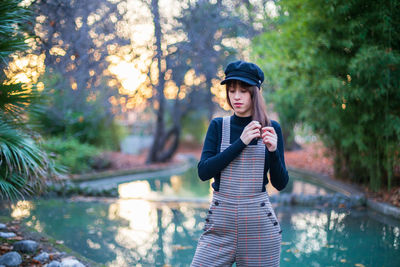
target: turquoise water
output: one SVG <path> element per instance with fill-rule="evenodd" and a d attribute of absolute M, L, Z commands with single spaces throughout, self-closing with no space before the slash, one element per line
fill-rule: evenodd
<path fill-rule="evenodd" d="M 208 206 L 207 201 L 190 202 L 158 201 L 146 199 L 147 195 L 160 195 L 168 198 L 176 192 L 183 197 L 209 196 L 209 184 L 205 183 L 189 186 L 184 186 L 192 174 L 193 169 L 184 175 L 152 179 L 124 184 L 120 186 L 121 199 L 93 199 L 85 198 L 20 201 L 10 212 L 14 218 L 21 219 L 29 225 L 59 240 L 63 240 L 66 246 L 97 262 L 112 266 L 189 266 L 202 230 Z M 399 266 L 400 252 L 400 222 L 373 212 L 369 212 L 362 208 L 353 210 L 322 208 L 311 208 L 291 206 L 276 206 L 275 210 L 283 231 L 282 240 L 281 266 L 346 266 Z M 319 187 L 300 180 L 293 182 L 290 193 L 300 189 L 305 193 L 330 193 Z M 8 212 L 4 209 L 0 213 Z M 203 189 L 198 187 L 206 185 Z"/>
<path fill-rule="evenodd" d="M 198 178 L 196 168 L 192 168 L 182 174 L 160 177 L 155 177 L 148 179 L 141 179 L 125 183 L 119 185 L 119 195 L 123 198 L 137 198 L 151 200 L 165 200 L 177 198 L 186 200 L 192 198 L 201 198 L 208 200 L 212 193 L 211 184 L 214 180 L 202 181 Z M 290 193 L 302 195 L 324 195 L 335 192 L 327 188 L 324 188 L 303 178 L 298 176 L 290 175 L 290 179 L 287 185 L 283 190 L 279 192 L 269 184 L 267 185 L 267 189 L 270 195 L 274 195 L 280 193 Z"/>

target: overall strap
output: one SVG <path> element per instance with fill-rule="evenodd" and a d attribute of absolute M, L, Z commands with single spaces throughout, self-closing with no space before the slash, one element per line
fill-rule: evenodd
<path fill-rule="evenodd" d="M 221 144 L 228 146 L 229 146 L 230 142 L 230 116 L 225 116 L 223 117 L 222 134 L 222 139 Z"/>

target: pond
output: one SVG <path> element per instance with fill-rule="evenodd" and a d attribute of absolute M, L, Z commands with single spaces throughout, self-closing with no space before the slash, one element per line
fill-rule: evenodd
<path fill-rule="evenodd" d="M 166 177 L 157 177 L 120 184 L 119 188 L 120 198 L 80 198 L 21 201 L 9 211 L 14 218 L 21 219 L 27 224 L 59 240 L 63 240 L 66 246 L 97 262 L 110 266 L 189 266 L 195 251 L 196 245 L 203 228 L 210 195 L 210 182 L 200 182 L 193 168 L 183 174 Z M 368 211 L 363 208 L 351 209 L 314 208 L 308 207 L 275 205 L 276 213 L 282 228 L 282 243 L 281 266 L 292 266 L 297 263 L 303 266 L 335 266 L 340 265 L 353 266 L 398 266 L 400 255 L 400 223 L 396 220 Z M 308 194 L 330 194 L 329 190 L 290 175 L 292 182 L 284 191 Z M 183 201 L 178 201 L 177 195 Z M 4 209 L 0 213 L 8 212 Z"/>
<path fill-rule="evenodd" d="M 184 171 L 180 174 L 165 175 L 165 172 L 161 172 L 162 175 L 155 174 L 136 175 L 126 176 L 114 179 L 97 181 L 84 182 L 85 187 L 99 188 L 100 187 L 106 188 L 115 183 L 110 181 L 123 181 L 118 183 L 118 191 L 120 198 L 137 198 L 149 200 L 171 200 L 188 201 L 192 200 L 196 202 L 200 201 L 205 202 L 209 202 L 212 192 L 211 184 L 213 180 L 203 182 L 198 178 L 197 169 L 192 167 L 188 169 L 183 168 Z M 291 177 L 285 189 L 279 192 L 268 183 L 267 188 L 269 195 L 275 195 L 281 193 L 289 193 L 301 195 L 324 195 L 334 193 L 334 191 L 320 186 L 299 176 Z"/>

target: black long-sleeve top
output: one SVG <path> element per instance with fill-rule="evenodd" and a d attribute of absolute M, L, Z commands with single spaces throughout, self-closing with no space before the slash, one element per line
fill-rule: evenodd
<path fill-rule="evenodd" d="M 220 146 L 222 139 L 222 130 L 223 118 L 221 117 L 214 118 L 210 123 L 206 136 L 200 160 L 198 164 L 198 174 L 201 180 L 205 181 L 215 177 L 212 186 L 215 191 L 219 191 L 221 171 L 228 166 L 230 162 L 238 156 L 246 146 L 240 138 L 241 135 L 246 125 L 252 121 L 252 117 L 240 117 L 235 114 L 230 117 L 231 122 L 230 137 L 230 146 L 221 153 L 220 150 Z M 268 182 L 267 173 L 270 169 L 270 177 L 272 185 L 279 191 L 285 188 L 288 182 L 289 178 L 284 159 L 284 143 L 280 125 L 277 121 L 271 120 L 272 127 L 274 128 L 278 138 L 277 145 L 277 149 L 273 152 L 269 152 L 266 146 L 265 152 L 264 177 L 262 191 L 266 191 L 266 185 Z M 257 145 L 257 138 L 255 138 L 247 145 Z"/>

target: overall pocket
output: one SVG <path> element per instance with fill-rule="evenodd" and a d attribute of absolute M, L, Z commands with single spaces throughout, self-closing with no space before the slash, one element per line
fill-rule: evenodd
<path fill-rule="evenodd" d="M 280 224 L 274 211 L 270 203 L 269 202 L 267 206 L 265 202 L 263 202 L 262 201 L 261 206 L 265 208 L 264 209 L 267 215 L 267 217 L 273 228 L 274 229 L 280 234 L 282 233 L 282 228 L 281 230 Z"/>
<path fill-rule="evenodd" d="M 209 230 L 213 223 L 214 215 L 215 209 L 216 211 L 216 206 L 219 205 L 218 201 L 214 201 L 214 199 L 211 203 L 209 208 L 207 212 L 207 216 L 206 216 L 203 230 L 205 231 Z"/>

